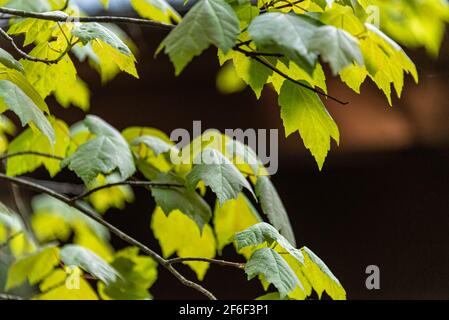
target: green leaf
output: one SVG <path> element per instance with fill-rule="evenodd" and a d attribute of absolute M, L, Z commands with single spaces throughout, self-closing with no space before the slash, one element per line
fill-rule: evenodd
<path fill-rule="evenodd" d="M 214 235 L 211 227 L 207 223 L 201 232 L 198 226 L 185 214 L 178 210 L 172 211 L 168 216 L 158 206 L 152 215 L 151 228 L 162 249 L 163 256 L 167 258 L 175 253 L 180 257 L 186 257 L 214 258 L 216 253 L 216 244 Z M 199 280 L 203 279 L 209 267 L 209 263 L 193 261 L 185 262 L 193 270 L 194 270 Z"/>
<path fill-rule="evenodd" d="M 33 211 L 32 220 L 31 220 L 33 229 L 37 237 L 41 242 L 45 242 L 59 240 L 67 243 L 73 231 L 73 243 L 80 245 L 94 252 L 103 258 L 107 259 L 111 256 L 112 250 L 108 243 L 110 239 L 109 230 L 91 218 L 74 209 L 66 204 L 47 195 L 41 195 L 33 198 L 31 203 Z"/>
<path fill-rule="evenodd" d="M 47 64 L 40 62 L 35 62 L 27 60 L 22 60 L 22 63 L 25 69 L 26 75 L 28 80 L 42 97 L 45 98 L 59 89 L 60 91 L 67 86 L 77 82 L 77 71 L 69 55 L 65 55 L 58 63 L 52 64 Z M 36 46 L 29 54 L 42 59 L 53 60 L 60 58 L 61 53 L 66 49 L 67 43 L 60 41 L 44 42 Z"/>
<path fill-rule="evenodd" d="M 274 285 L 279 292 L 281 300 L 288 295 L 287 294 L 291 292 L 300 284 L 298 279 L 291 268 L 277 252 L 270 248 L 263 248 L 255 251 L 245 266 L 245 272 L 247 273 L 249 281 L 250 280 L 258 275 L 263 280 Z"/>
<path fill-rule="evenodd" d="M 177 188 L 157 187 L 153 187 L 151 190 L 152 195 L 157 203 L 168 216 L 172 211 L 179 210 L 197 224 L 200 230 L 203 230 L 204 225 L 210 221 L 212 215 L 210 207 L 205 200 L 194 191 L 190 191 L 182 187 Z M 171 174 L 158 174 L 152 181 L 156 183 L 165 183 L 176 184 L 181 186 L 185 185 L 182 179 Z"/>
<path fill-rule="evenodd" d="M 322 26 L 317 28 L 310 40 L 309 49 L 319 53 L 324 61 L 329 63 L 334 75 L 338 74 L 341 70 L 350 65 L 354 62 L 361 66 L 364 64 L 362 54 L 359 47 L 358 41 L 354 37 L 344 30 L 336 28 L 332 26 Z"/>
<path fill-rule="evenodd" d="M 164 51 L 170 58 L 175 67 L 175 72 L 177 76 L 194 57 L 199 55 L 212 44 L 226 52 L 234 46 L 238 34 L 240 30 L 239 25 L 239 21 L 231 6 L 223 0 L 200 0 L 191 8 L 182 21 L 163 41 L 160 46 L 159 50 L 165 47 Z"/>
<path fill-rule="evenodd" d="M 24 69 L 21 63 L 14 59 L 14 57 L 6 51 L 4 49 L 0 48 L 0 64 L 1 64 L 8 68 L 17 70 L 18 71 L 22 73 L 24 72 Z"/>
<path fill-rule="evenodd" d="M 133 54 L 127 45 L 110 29 L 98 23 L 86 23 L 78 26 L 72 30 L 72 34 L 80 39 L 84 45 L 91 45 L 95 57 L 100 63 L 100 68 L 103 68 L 101 64 L 105 63 L 108 65 L 107 61 L 112 60 L 120 70 L 124 71 L 137 78 L 138 76 L 135 64 L 136 60 Z"/>
<path fill-rule="evenodd" d="M 200 181 L 204 182 L 206 186 L 209 186 L 216 195 L 220 204 L 223 205 L 228 200 L 237 198 L 243 187 L 250 191 L 254 195 L 251 187 L 246 179 L 234 165 L 218 151 L 207 147 L 196 159 L 195 164 L 193 168 L 187 177 L 187 187 L 191 190 L 195 189 Z"/>
<path fill-rule="evenodd" d="M 70 273 L 58 268 L 40 284 L 40 288 L 43 293 L 37 296 L 33 297 L 33 299 L 42 300 L 98 300 L 98 297 L 96 293 L 89 284 L 87 280 L 83 279 L 81 270 L 78 268 L 74 268 Z M 66 281 L 69 274 L 73 277 L 79 277 L 79 287 L 75 290 L 66 285 Z"/>
<path fill-rule="evenodd" d="M 309 49 L 309 42 L 320 23 L 312 18 L 304 15 L 288 14 L 277 12 L 275 13 L 266 13 L 255 18 L 250 25 L 248 29 L 250 35 L 256 44 L 259 51 L 269 51 L 275 53 L 283 54 L 310 74 L 312 74 L 317 60 L 317 54 Z"/>
<path fill-rule="evenodd" d="M 117 270 L 121 276 L 121 278 L 117 278 L 115 282 L 107 286 L 103 283 L 99 283 L 99 292 L 102 298 L 106 300 L 112 299 L 119 300 L 147 300 L 152 298 L 148 290 L 157 279 L 157 265 L 155 261 L 149 257 L 139 255 L 139 249 L 136 247 L 128 247 L 116 253 L 112 262 L 111 261 L 111 266 Z"/>
<path fill-rule="evenodd" d="M 67 126 L 63 121 L 55 119 L 49 119 L 55 133 L 55 144 L 52 146 L 49 142 L 47 137 L 41 132 L 35 132 L 30 128 L 27 129 L 14 139 L 10 144 L 8 151 L 9 154 L 24 152 L 38 152 L 64 158 L 70 141 L 69 130 Z M 40 156 L 30 155 L 24 155 L 22 156 L 9 158 L 6 165 L 7 171 L 7 175 L 11 176 L 15 176 L 34 171 L 42 165 L 46 168 L 50 175 L 53 177 L 60 171 L 60 160 Z"/>
<path fill-rule="evenodd" d="M 12 264 L 9 269 L 6 286 L 6 290 L 9 290 L 18 286 L 28 280 L 31 285 L 33 285 L 37 283 L 50 273 L 59 262 L 59 249 L 54 245 L 48 245 L 50 246 L 43 247 L 32 253 L 21 257 Z"/>
<path fill-rule="evenodd" d="M 236 73 L 245 83 L 251 87 L 255 94 L 258 99 L 259 99 L 264 86 L 268 79 L 274 72 L 263 65 L 259 62 L 252 59 L 237 51 L 231 51 L 226 55 L 219 51 L 219 57 L 221 61 L 226 60 L 232 59 L 232 62 L 235 68 Z"/>
<path fill-rule="evenodd" d="M 300 264 L 304 264 L 304 258 L 302 253 L 297 249 L 274 228 L 274 227 L 266 223 L 262 222 L 252 226 L 245 230 L 236 234 L 235 239 L 237 246 L 238 251 L 247 247 L 253 247 L 267 243 L 266 244 L 270 246 L 275 242 L 288 252 L 291 256 L 297 260 Z"/>
<path fill-rule="evenodd" d="M 269 177 L 265 176 L 261 176 L 257 178 L 255 189 L 256 194 L 258 198 L 263 211 L 267 216 L 271 224 L 284 236 L 285 236 L 292 245 L 296 245 L 295 237 L 290 222 L 288 215 L 282 202 L 276 190 Z"/>
<path fill-rule="evenodd" d="M 131 3 L 134 9 L 140 16 L 151 20 L 158 21 L 169 24 L 173 21 L 177 23 L 181 22 L 181 17 L 177 11 L 165 0 L 131 0 Z"/>
<path fill-rule="evenodd" d="M 27 124 L 37 127 L 47 138 L 51 144 L 55 144 L 55 133 L 50 123 L 36 104 L 22 89 L 14 83 L 4 79 L 4 75 L 0 74 L 0 99 L 0 112 L 3 112 L 9 109 L 15 113 L 19 118 L 23 127 Z"/>
<path fill-rule="evenodd" d="M 97 255 L 91 251 L 85 248 L 78 245 L 65 245 L 60 252 L 61 259 L 65 265 L 70 266 L 74 266 L 79 267 L 98 279 L 102 281 L 106 284 L 111 284 L 115 282 L 121 276 L 116 270 L 105 261 Z"/>
<path fill-rule="evenodd" d="M 237 199 L 228 201 L 222 206 L 216 205 L 214 213 L 214 218 L 213 223 L 217 241 L 218 250 L 221 252 L 225 246 L 233 242 L 235 234 L 244 230 L 262 221 L 262 220 L 256 210 L 249 201 L 243 194 L 240 194 Z"/>
<path fill-rule="evenodd" d="M 105 213 L 108 209 L 112 208 L 117 208 L 123 210 L 127 203 L 132 203 L 134 200 L 134 195 L 133 191 L 131 187 L 126 185 L 119 185 L 99 190 L 89 196 L 89 201 L 94 207 L 97 212 L 101 213 Z M 99 175 L 96 180 L 92 185 L 92 189 L 98 187 L 119 182 L 121 181 L 120 175 L 114 173 L 107 176 Z"/>
<path fill-rule="evenodd" d="M 368 74 L 367 70 L 366 70 L 365 66 L 361 66 L 353 64 L 353 65 L 347 67 L 340 72 L 340 77 L 343 82 L 349 87 L 357 93 L 360 93 L 360 87 L 361 85 L 365 80 Z"/>
<path fill-rule="evenodd" d="M 126 55 L 131 56 L 132 52 L 120 38 L 114 33 L 110 30 L 104 26 L 98 23 L 84 23 L 77 26 L 72 30 L 72 34 L 80 39 L 83 44 L 85 45 L 90 42 L 95 40 L 99 40 Z"/>
<path fill-rule="evenodd" d="M 95 116 L 90 115 L 83 121 L 89 130 L 97 136 L 82 145 L 69 157 L 60 164 L 64 167 L 68 166 L 69 169 L 74 171 L 84 182 L 86 185 L 90 185 L 96 179 L 99 174 L 110 174 L 117 170 L 122 180 L 125 180 L 132 176 L 136 170 L 132 154 L 126 141 L 118 131 L 101 119 Z"/>
<path fill-rule="evenodd" d="M 344 289 L 339 281 L 333 274 L 323 261 L 317 256 L 309 249 L 307 247 L 303 247 L 301 250 L 305 258 L 305 263 L 303 269 L 305 275 L 320 298 L 324 290 L 333 300 L 346 300 L 346 293 Z"/>
<path fill-rule="evenodd" d="M 156 156 L 170 151 L 173 147 L 173 145 L 172 145 L 160 138 L 154 136 L 144 135 L 139 137 L 138 137 L 131 142 L 132 145 L 135 146 L 142 144 L 146 145 L 149 148 L 153 151 Z"/>
<path fill-rule="evenodd" d="M 298 130 L 306 148 L 310 150 L 316 161 L 320 170 L 321 170 L 330 147 L 331 137 L 339 144 L 339 131 L 336 124 L 324 106 L 317 94 L 305 88 L 301 87 L 287 80 L 283 85 L 279 97 L 279 104 L 281 107 L 281 116 L 287 136 Z"/>

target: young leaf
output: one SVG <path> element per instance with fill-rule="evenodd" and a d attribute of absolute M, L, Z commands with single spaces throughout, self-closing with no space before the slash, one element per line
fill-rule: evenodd
<path fill-rule="evenodd" d="M 136 12 L 142 17 L 152 20 L 170 24 L 174 21 L 174 22 L 178 23 L 181 21 L 181 17 L 177 11 L 165 0 L 131 0 L 131 4 Z"/>
<path fill-rule="evenodd" d="M 98 23 L 86 23 L 78 26 L 72 30 L 72 34 L 80 39 L 84 45 L 90 44 L 94 53 L 100 61 L 100 64 L 108 60 L 112 59 L 119 69 L 137 78 L 138 76 L 135 64 L 135 57 L 127 45 L 110 29 Z"/>
<path fill-rule="evenodd" d="M 190 191 L 182 187 L 177 188 L 151 187 L 151 192 L 158 206 L 160 206 L 164 212 L 168 215 L 173 211 L 178 210 L 189 217 L 193 221 L 196 223 L 200 230 L 203 230 L 204 225 L 208 223 L 212 216 L 210 207 L 205 200 L 194 191 Z M 183 187 L 184 183 L 182 179 L 171 174 L 159 174 L 152 180 L 156 183 L 168 183 L 177 184 Z"/>
<path fill-rule="evenodd" d="M 272 226 L 266 223 L 262 222 L 252 226 L 245 230 L 236 234 L 235 239 L 238 251 L 247 247 L 254 247 L 266 243 L 269 247 L 275 242 L 279 245 L 284 249 L 301 264 L 305 263 L 304 262 L 304 258 L 301 252 L 297 249 L 286 239 Z"/>
<path fill-rule="evenodd" d="M 339 131 L 336 124 L 324 106 L 318 95 L 287 80 L 283 85 L 279 97 L 279 104 L 281 107 L 281 116 L 283 120 L 286 136 L 298 130 L 306 148 L 310 150 L 316 161 L 320 170 L 321 170 L 330 147 L 331 137 L 339 144 Z"/>
<path fill-rule="evenodd" d="M 175 67 L 175 72 L 177 76 L 194 57 L 199 55 L 212 44 L 226 52 L 234 46 L 238 34 L 240 30 L 239 25 L 239 20 L 231 6 L 224 0 L 200 0 L 191 8 L 182 21 L 163 41 L 158 49 L 160 50 L 165 47 L 164 51 L 170 58 Z"/>
<path fill-rule="evenodd" d="M 153 151 L 156 156 L 163 153 L 169 152 L 173 147 L 173 145 L 172 145 L 160 138 L 153 136 L 144 135 L 139 137 L 138 137 L 131 142 L 131 145 L 136 146 L 142 144 L 146 145 L 149 148 Z"/>
<path fill-rule="evenodd" d="M 46 137 L 51 144 L 55 144 L 55 133 L 50 123 L 36 104 L 21 88 L 14 83 L 4 79 L 3 74 L 0 74 L 0 113 L 9 109 L 15 113 L 19 118 L 23 127 L 27 124 L 37 127 Z"/>
<path fill-rule="evenodd" d="M 71 288 L 66 285 L 66 281 L 69 274 L 61 269 L 56 269 L 52 274 L 43 280 L 39 287 L 43 293 L 33 298 L 40 300 L 98 300 L 98 297 L 96 293 L 85 279 L 82 277 L 81 270 L 77 269 L 74 269 L 71 274 L 75 277 L 79 275 L 79 287 L 75 290 Z"/>
<path fill-rule="evenodd" d="M 270 248 L 263 248 L 255 251 L 245 266 L 245 271 L 248 276 L 248 281 L 257 276 L 259 276 L 263 280 L 274 285 L 278 289 L 281 300 L 296 288 L 300 284 L 298 279 L 291 268 L 277 252 Z"/>
<path fill-rule="evenodd" d="M 0 64 L 10 69 L 14 69 L 22 73 L 24 72 L 24 69 L 21 63 L 14 59 L 14 57 L 6 51 L 4 49 L 0 48 Z"/>
<path fill-rule="evenodd" d="M 217 245 L 219 252 L 227 245 L 233 242 L 235 234 L 244 230 L 262 221 L 262 220 L 256 210 L 249 201 L 243 194 L 240 194 L 237 199 L 228 201 L 222 206 L 216 205 L 214 213 L 214 218 L 213 223 L 215 232 L 217 239 Z"/>
<path fill-rule="evenodd" d="M 363 58 L 357 40 L 347 32 L 332 26 L 322 26 L 317 28 L 310 40 L 309 47 L 310 50 L 320 53 L 322 59 L 330 64 L 332 71 L 334 75 L 338 74 L 341 70 L 353 63 L 363 66 Z"/>
<path fill-rule="evenodd" d="M 97 136 L 82 145 L 69 157 L 64 160 L 61 164 L 63 167 L 68 166 L 69 169 L 74 171 L 84 182 L 87 186 L 92 184 L 100 173 L 107 175 L 117 170 L 122 180 L 125 180 L 134 174 L 135 170 L 134 159 L 127 143 L 120 133 L 104 121 L 95 116 L 90 115 L 83 121 L 89 130 Z"/>
<path fill-rule="evenodd" d="M 50 273 L 59 262 L 59 249 L 54 245 L 48 245 L 50 246 L 43 247 L 32 253 L 19 258 L 9 267 L 6 286 L 6 290 L 9 290 L 18 286 L 28 280 L 31 285 L 33 285 L 37 283 Z"/>
<path fill-rule="evenodd" d="M 276 12 L 274 13 L 266 13 L 255 18 L 249 26 L 248 30 L 251 37 L 254 41 L 260 51 L 269 51 L 275 53 L 283 54 L 310 74 L 312 74 L 317 60 L 317 54 L 309 49 L 309 42 L 311 38 L 320 24 L 320 22 L 304 15 L 289 14 Z"/>
<path fill-rule="evenodd" d="M 214 258 L 216 251 L 216 244 L 212 229 L 207 223 L 201 232 L 197 225 L 182 212 L 178 210 L 172 211 L 168 216 L 158 207 L 154 212 L 152 217 L 151 228 L 156 239 L 158 239 L 164 257 L 167 258 L 176 252 L 179 257 L 189 257 Z M 203 279 L 209 267 L 209 263 L 190 261 L 185 263 L 195 271 L 199 280 Z"/>
<path fill-rule="evenodd" d="M 123 210 L 127 203 L 132 203 L 134 200 L 134 195 L 133 191 L 131 187 L 126 185 L 119 186 L 115 186 L 97 191 L 89 196 L 89 201 L 93 206 L 97 212 L 101 213 L 105 213 L 108 209 L 113 208 L 117 208 Z M 92 188 L 94 188 L 118 182 L 121 180 L 120 175 L 114 173 L 107 176 L 99 175 L 96 180 L 96 182 L 92 184 Z"/>
<path fill-rule="evenodd" d="M 346 293 L 344 289 L 339 281 L 321 259 L 317 256 L 309 249 L 307 247 L 303 247 L 301 250 L 305 258 L 305 264 L 303 268 L 304 273 L 318 295 L 320 298 L 324 290 L 334 300 L 346 300 Z"/>
<path fill-rule="evenodd" d="M 255 189 L 256 194 L 258 198 L 263 211 L 267 216 L 271 224 L 284 236 L 294 247 L 296 244 L 295 238 L 290 221 L 288 215 L 280 198 L 269 177 L 265 176 L 261 176 L 257 178 Z"/>
<path fill-rule="evenodd" d="M 106 284 L 111 284 L 115 282 L 120 275 L 117 271 L 105 261 L 97 255 L 91 251 L 78 245 L 65 245 L 60 252 L 61 259 L 65 265 L 70 266 L 75 266 L 79 267 L 92 275 Z"/>
<path fill-rule="evenodd" d="M 221 60 L 227 59 L 232 59 L 233 64 L 235 68 L 237 74 L 245 83 L 251 87 L 255 94 L 258 99 L 259 99 L 264 86 L 268 79 L 273 73 L 273 71 L 264 66 L 259 62 L 252 59 L 237 51 L 232 51 L 228 53 L 228 54 L 221 58 Z M 219 56 L 224 54 L 219 52 Z"/>
<path fill-rule="evenodd" d="M 49 142 L 47 137 L 42 132 L 35 132 L 30 128 L 27 129 L 14 139 L 10 144 L 8 149 L 8 153 L 11 154 L 30 151 L 35 152 L 47 153 L 56 157 L 60 157 L 64 158 L 70 141 L 68 126 L 63 121 L 55 119 L 50 119 L 51 124 L 55 133 L 55 143 L 52 147 Z M 43 164 L 53 178 L 60 170 L 60 160 L 32 155 L 22 155 L 24 156 L 8 158 L 6 166 L 8 176 L 14 176 L 21 175 L 25 173 L 32 172 Z"/>
<path fill-rule="evenodd" d="M 195 164 L 192 170 L 187 177 L 187 187 L 191 190 L 195 189 L 200 181 L 204 182 L 206 186 L 209 186 L 216 195 L 220 204 L 223 205 L 227 200 L 236 199 L 243 187 L 253 193 L 252 189 L 248 182 L 233 164 L 218 151 L 207 147 L 199 156 L 195 162 L 200 164 Z"/>
<path fill-rule="evenodd" d="M 151 299 L 151 295 L 149 294 L 148 290 L 157 279 L 157 265 L 154 260 L 146 256 L 140 256 L 138 247 L 129 247 L 119 251 L 115 254 L 114 259 L 111 263 L 111 266 L 119 272 L 122 278 L 117 278 L 115 282 L 107 286 L 103 283 L 99 283 L 99 291 L 101 298 L 107 300 L 111 299 L 118 300 L 146 300 Z"/>

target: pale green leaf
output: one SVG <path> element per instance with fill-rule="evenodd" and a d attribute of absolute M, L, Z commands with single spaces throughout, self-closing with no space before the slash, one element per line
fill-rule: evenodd
<path fill-rule="evenodd" d="M 165 0 L 131 0 L 131 3 L 134 9 L 140 16 L 151 20 L 158 21 L 169 24 L 173 21 L 177 23 L 181 21 L 181 17 L 177 11 Z"/>
<path fill-rule="evenodd" d="M 277 252 L 270 248 L 263 248 L 255 251 L 245 266 L 245 271 L 247 274 L 249 280 L 257 276 L 261 277 L 265 281 L 274 285 L 279 292 L 281 300 L 288 295 L 287 294 L 291 292 L 299 285 L 299 281 L 292 269 Z"/>
<path fill-rule="evenodd" d="M 194 57 L 199 55 L 212 44 L 226 52 L 234 46 L 239 31 L 239 22 L 238 18 L 230 5 L 223 0 L 200 0 L 191 8 L 182 21 L 164 40 L 160 45 L 160 49 L 165 48 L 164 52 L 168 54 L 175 67 L 175 72 L 177 76 Z"/>
<path fill-rule="evenodd" d="M 25 152 L 38 152 L 64 158 L 69 144 L 69 130 L 67 126 L 63 121 L 55 119 L 49 119 L 55 133 L 55 144 L 52 146 L 49 142 L 47 137 L 41 132 L 35 132 L 29 128 L 24 131 L 11 142 L 7 152 L 10 154 Z M 21 155 L 23 156 L 9 158 L 6 163 L 7 173 L 10 176 L 15 176 L 34 171 L 42 165 L 44 166 L 52 177 L 56 175 L 60 170 L 60 160 L 34 155 Z"/>
<path fill-rule="evenodd" d="M 216 195 L 221 205 L 223 205 L 227 200 L 236 199 L 243 187 L 252 193 L 253 193 L 252 189 L 248 182 L 245 178 L 235 166 L 217 150 L 209 148 L 207 148 L 196 158 L 194 167 L 187 177 L 187 187 L 191 190 L 195 189 L 200 181 L 204 182 L 206 186 L 209 186 Z"/>
<path fill-rule="evenodd" d="M 59 262 L 59 249 L 53 245 L 48 245 L 50 246 L 43 247 L 32 253 L 21 257 L 12 264 L 9 269 L 6 286 L 6 290 L 14 288 L 22 284 L 27 280 L 32 285 L 37 283 L 50 273 Z"/>
<path fill-rule="evenodd" d="M 135 171 L 134 159 L 126 141 L 117 130 L 96 116 L 88 115 L 84 121 L 84 123 L 91 133 L 95 134 L 95 138 L 88 141 L 82 145 L 68 158 L 61 163 L 62 166 L 68 166 L 69 169 L 74 171 L 85 183 L 86 185 L 90 185 L 96 179 L 99 174 L 109 174 L 118 171 L 122 180 L 125 180 L 133 175 Z"/>
<path fill-rule="evenodd" d="M 117 271 L 104 260 L 93 252 L 85 248 L 78 245 L 65 245 L 60 251 L 60 256 L 65 265 L 70 266 L 74 266 L 79 267 L 98 279 L 102 281 L 106 284 L 110 284 L 115 282 L 120 275 Z"/>
<path fill-rule="evenodd" d="M 54 144 L 55 140 L 55 133 L 50 123 L 43 113 L 29 96 L 19 87 L 14 83 L 7 80 L 0 80 L 0 113 L 8 109 L 14 112 L 19 118 L 23 126 L 27 124 L 34 125 L 44 134 L 51 144 Z M 2 78 L 0 74 L 0 79 Z"/>
<path fill-rule="evenodd" d="M 201 232 L 197 225 L 185 214 L 178 210 L 172 211 L 168 216 L 158 207 L 153 213 L 151 225 L 155 238 L 159 241 L 164 258 L 168 258 L 175 253 L 180 257 L 186 258 L 191 257 L 209 258 L 210 259 L 215 257 L 216 249 L 216 244 L 214 235 L 211 227 L 207 223 Z M 193 261 L 184 262 L 195 271 L 199 280 L 203 279 L 209 267 L 209 263 Z"/>
<path fill-rule="evenodd" d="M 320 23 L 308 16 L 282 13 L 277 12 L 263 14 L 257 17 L 253 20 L 248 29 L 250 35 L 256 44 L 259 51 L 269 51 L 274 53 L 283 54 L 310 74 L 312 74 L 317 60 L 317 54 L 309 49 L 309 42 Z"/>
<path fill-rule="evenodd" d="M 331 137 L 339 144 L 339 131 L 337 126 L 320 99 L 317 94 L 305 88 L 301 87 L 287 80 L 283 85 L 279 97 L 279 104 L 281 107 L 281 116 L 287 136 L 298 130 L 306 148 L 310 150 L 316 161 L 320 170 L 321 170 L 330 147 Z"/>
<path fill-rule="evenodd" d="M 147 300 L 152 298 L 148 290 L 157 279 L 157 265 L 154 260 L 149 257 L 139 255 L 139 249 L 136 247 L 129 247 L 119 251 L 115 255 L 111 265 L 114 268 L 120 273 L 121 278 L 117 278 L 114 283 L 107 285 L 103 283 L 99 283 L 99 292 L 102 298 L 106 300 L 114 299 L 115 300 Z"/>
<path fill-rule="evenodd" d="M 357 39 L 344 30 L 331 26 L 322 26 L 317 28 L 310 40 L 309 49 L 319 53 L 321 57 L 324 61 L 329 63 L 334 75 L 338 74 L 343 69 L 353 63 L 363 66 L 363 59 Z"/>
<path fill-rule="evenodd" d="M 255 188 L 255 192 L 258 198 L 263 211 L 267 216 L 270 222 L 282 235 L 286 237 L 293 246 L 296 245 L 295 237 L 290 222 L 289 218 L 281 199 L 269 177 L 265 176 L 259 176 L 257 180 Z"/>

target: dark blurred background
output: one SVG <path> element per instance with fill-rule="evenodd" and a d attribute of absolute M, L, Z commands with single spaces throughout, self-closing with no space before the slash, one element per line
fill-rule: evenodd
<path fill-rule="evenodd" d="M 449 299 L 449 103 L 448 99 L 449 63 L 448 40 L 444 44 L 439 59 L 433 59 L 420 51 L 408 52 L 417 65 L 420 76 L 420 84 L 414 84 L 411 77 L 407 77 L 403 98 L 390 107 L 381 92 L 368 80 L 358 96 L 328 74 L 330 94 L 351 102 L 345 107 L 329 101 L 324 102 L 341 129 L 341 146 L 333 146 L 321 173 L 309 152 L 305 150 L 298 134 L 285 139 L 275 93 L 267 86 L 259 102 L 249 88 L 239 94 L 223 95 L 216 90 L 215 79 L 219 67 L 215 50 L 209 50 L 200 58 L 196 58 L 179 77 L 175 77 L 171 63 L 162 53 L 155 60 L 152 55 L 166 32 L 132 27 L 126 29 L 139 46 L 138 68 L 141 79 L 137 80 L 123 74 L 103 87 L 98 75 L 86 67 L 81 67 L 80 76 L 89 83 L 93 94 L 91 113 L 100 116 L 119 129 L 134 125 L 156 127 L 168 133 L 175 128 L 191 129 L 193 120 L 202 120 L 203 129 L 212 128 L 279 128 L 279 171 L 273 178 L 290 216 L 299 245 L 306 245 L 322 257 L 344 286 L 350 299 Z M 150 231 L 150 216 L 154 204 L 146 191 L 136 190 L 137 201 L 127 207 L 125 212 L 110 210 L 105 218 L 153 248 L 159 248 Z M 203 283 L 221 298 L 253 298 L 262 292 L 260 284 L 255 280 L 247 285 L 244 274 L 235 270 L 212 266 Z M 156 299 L 183 298 L 202 298 L 196 292 L 182 286 L 162 269 L 160 278 L 151 291 Z M 381 290 L 367 290 L 365 286 L 365 270 L 368 265 L 376 265 L 380 268 Z M 56 115 L 70 123 L 83 119 L 85 114 L 75 108 L 63 109 L 54 104 L 51 109 Z M 230 246 L 224 253 L 225 258 L 232 260 L 240 259 Z M 188 268 L 180 267 L 190 278 L 195 277 Z M 118 247 L 126 245 L 115 238 L 113 243 Z M 2 198 L 7 196 L 7 188 L 1 187 Z M 48 178 L 43 170 L 36 175 L 42 178 Z M 56 177 L 62 181 L 68 177 L 62 174 Z"/>

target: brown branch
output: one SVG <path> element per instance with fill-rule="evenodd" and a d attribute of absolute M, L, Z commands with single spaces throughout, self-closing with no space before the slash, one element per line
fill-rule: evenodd
<path fill-rule="evenodd" d="M 21 156 L 37 156 L 42 157 L 49 158 L 60 161 L 64 160 L 64 158 L 59 156 L 49 154 L 35 151 L 22 151 L 20 152 L 19 152 L 7 154 L 0 156 L 0 161 L 6 160 L 10 158 Z"/>
<path fill-rule="evenodd" d="M 151 20 L 145 19 L 127 17 L 109 16 L 66 16 L 59 14 L 54 14 L 49 12 L 41 13 L 27 11 L 23 10 L 1 7 L 0 8 L 0 13 L 7 14 L 18 17 L 34 18 L 37 19 L 58 22 L 88 22 L 111 23 L 115 23 L 132 24 L 168 30 L 175 28 L 175 25 L 163 23 Z"/>
<path fill-rule="evenodd" d="M 314 92 L 320 95 L 330 99 L 342 105 L 346 105 L 349 103 L 338 99 L 338 98 L 329 95 L 324 92 L 301 82 L 292 78 L 265 60 L 260 57 L 257 52 L 255 52 L 247 51 L 238 47 L 233 50 L 235 50 L 242 53 L 251 58 L 257 61 L 278 74 L 288 80 L 289 80 L 298 85 Z"/>
<path fill-rule="evenodd" d="M 26 300 L 25 298 L 13 295 L 8 294 L 0 293 L 0 300 Z"/>
<path fill-rule="evenodd" d="M 171 264 L 186 262 L 191 261 L 199 262 L 203 262 L 220 265 L 223 266 L 227 266 L 236 268 L 240 269 L 244 269 L 245 265 L 244 263 L 230 262 L 229 261 L 213 259 L 203 258 L 190 257 L 184 258 L 178 257 L 180 258 L 175 258 L 167 260 L 168 263 Z"/>
<path fill-rule="evenodd" d="M 70 45 L 57 58 L 52 60 L 35 57 L 28 54 L 18 47 L 13 38 L 5 31 L 1 28 L 0 29 L 0 35 L 10 43 L 16 53 L 22 58 L 30 61 L 37 62 L 41 62 L 47 64 L 56 64 L 61 61 L 64 57 L 70 50 L 73 46 L 74 45 Z"/>
<path fill-rule="evenodd" d="M 70 206 L 99 223 L 108 229 L 114 234 L 124 241 L 139 248 L 143 252 L 155 260 L 171 273 L 184 285 L 193 288 L 212 300 L 216 300 L 216 297 L 209 291 L 200 285 L 187 279 L 182 275 L 165 259 L 157 253 L 138 241 L 103 219 L 103 218 L 91 209 L 78 202 L 72 202 L 69 198 L 58 193 L 52 190 L 26 180 L 14 177 L 10 177 L 0 172 L 0 180 L 7 181 L 29 189 L 33 191 L 46 194 L 69 205 Z"/>
<path fill-rule="evenodd" d="M 101 190 L 109 188 L 116 186 L 122 186 L 126 185 L 131 186 L 137 186 L 155 188 L 184 188 L 184 185 L 180 184 L 161 183 L 157 182 L 147 181 L 135 181 L 131 180 L 129 181 L 125 181 L 107 184 L 94 188 L 72 198 L 71 201 L 74 202 L 85 198 Z"/>

